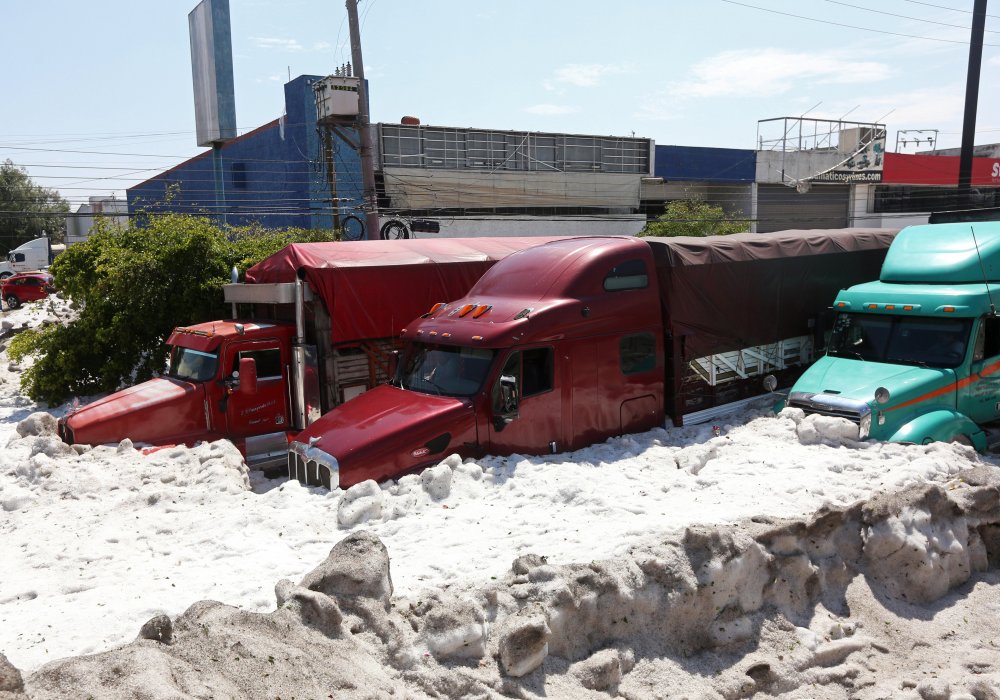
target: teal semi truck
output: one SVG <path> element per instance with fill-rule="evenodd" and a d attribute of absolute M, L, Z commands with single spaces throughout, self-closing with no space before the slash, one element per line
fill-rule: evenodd
<path fill-rule="evenodd" d="M 1000 299 L 1000 222 L 967 222 L 913 226 L 901 230 L 890 246 L 878 280 L 849 287 L 838 294 L 831 309 L 836 314 L 826 355 L 813 364 L 794 384 L 784 404 L 804 411 L 850 419 L 858 426 L 858 438 L 922 444 L 938 441 L 962 442 L 984 452 L 988 441 L 984 426 L 1000 419 L 1000 322 L 995 305 Z"/>

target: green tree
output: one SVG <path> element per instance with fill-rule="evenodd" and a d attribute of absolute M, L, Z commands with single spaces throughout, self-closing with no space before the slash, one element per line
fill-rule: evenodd
<path fill-rule="evenodd" d="M 749 221 L 742 219 L 742 212 L 737 211 L 735 216 L 727 215 L 722 208 L 697 199 L 672 200 L 666 204 L 664 214 L 649 222 L 638 236 L 659 236 L 663 237 L 725 235 L 749 231 Z"/>
<path fill-rule="evenodd" d="M 256 227 L 222 229 L 206 218 L 178 214 L 138 217 L 123 228 L 101 220 L 88 240 L 70 247 L 51 265 L 57 287 L 72 300 L 79 313 L 73 322 L 22 333 L 10 345 L 9 354 L 16 361 L 31 353 L 38 358 L 22 375 L 21 387 L 30 397 L 56 405 L 71 396 L 113 391 L 122 386 L 146 380 L 162 371 L 166 360 L 165 340 L 173 328 L 228 316 L 228 309 L 223 302 L 222 285 L 229 281 L 233 264 L 242 271 L 291 242 L 329 239 L 329 233 L 296 229 L 269 231 Z"/>
<path fill-rule="evenodd" d="M 7 159 L 0 166 L 0 250 L 4 253 L 24 242 L 48 234 L 55 241 L 63 240 L 65 229 L 65 216 L 69 211 L 69 206 L 58 193 L 35 184 L 24 169 Z"/>

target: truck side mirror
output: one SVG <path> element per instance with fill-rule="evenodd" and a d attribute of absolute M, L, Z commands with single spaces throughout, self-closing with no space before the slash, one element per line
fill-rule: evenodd
<path fill-rule="evenodd" d="M 494 413 L 494 427 L 498 432 L 519 416 L 519 401 L 516 377 L 511 375 L 501 375 L 498 388 L 499 392 L 497 404 Z"/>
<path fill-rule="evenodd" d="M 239 360 L 239 383 L 238 388 L 239 392 L 245 395 L 253 395 L 257 393 L 257 372 L 255 358 L 244 357 Z"/>

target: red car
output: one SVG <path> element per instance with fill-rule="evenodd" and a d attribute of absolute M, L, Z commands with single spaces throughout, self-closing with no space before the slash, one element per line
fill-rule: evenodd
<path fill-rule="evenodd" d="M 26 272 L 13 275 L 0 282 L 0 295 L 10 310 L 18 308 L 22 303 L 46 298 L 50 293 L 55 291 L 53 284 L 53 276 L 45 272 Z"/>

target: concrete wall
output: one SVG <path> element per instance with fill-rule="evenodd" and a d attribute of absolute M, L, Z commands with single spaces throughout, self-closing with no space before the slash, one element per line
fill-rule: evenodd
<path fill-rule="evenodd" d="M 440 226 L 440 233 L 410 233 L 410 237 L 423 238 L 478 237 L 495 236 L 563 236 L 608 235 L 631 236 L 642 230 L 647 222 L 643 214 L 628 215 L 536 217 L 526 215 L 496 216 L 489 215 L 460 217 L 426 217 L 438 222 Z M 380 218 L 380 227 L 391 221 L 401 221 L 409 227 L 409 219 L 384 216 Z"/>
<path fill-rule="evenodd" d="M 835 166 L 845 159 L 845 155 L 839 152 L 822 150 L 810 151 L 803 150 L 794 152 L 764 151 L 757 152 L 755 178 L 757 183 L 770 184 L 784 184 L 810 178 Z"/>

